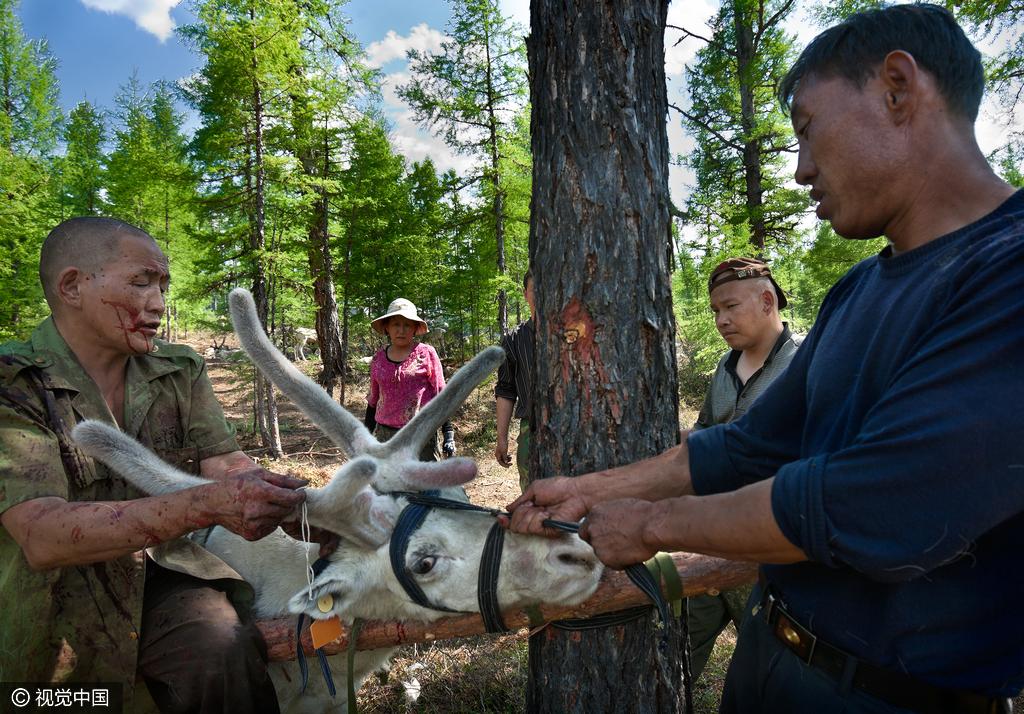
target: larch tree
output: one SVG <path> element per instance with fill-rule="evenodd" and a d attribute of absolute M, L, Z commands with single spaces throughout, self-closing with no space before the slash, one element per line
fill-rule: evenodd
<path fill-rule="evenodd" d="M 530 254 L 537 287 L 537 345 L 532 424 L 531 479 L 584 473 L 637 461 L 671 448 L 678 440 L 676 373 L 670 279 L 670 212 L 664 43 L 668 0 L 640 0 L 628 3 L 532 1 L 528 51 L 531 81 L 533 172 Z M 531 638 L 527 710 L 533 712 L 676 712 L 683 704 L 680 646 L 676 624 L 667 622 L 672 641 L 663 656 L 659 654 L 656 616 L 646 615 L 625 625 L 568 632 L 551 626 Z"/>
<path fill-rule="evenodd" d="M 497 274 L 502 277 L 506 271 L 506 227 L 505 190 L 501 182 L 501 147 L 506 136 L 514 130 L 514 120 L 524 101 L 527 83 L 523 70 L 524 47 L 520 29 L 502 15 L 496 0 L 451 0 L 452 16 L 449 26 L 450 37 L 437 54 L 413 50 L 409 52 L 411 81 L 399 89 L 399 95 L 411 105 L 418 120 L 439 131 L 447 144 L 460 152 L 476 157 L 478 169 L 468 178 L 471 183 L 487 185 L 487 207 L 494 238 Z M 497 322 L 502 333 L 507 330 L 507 293 L 499 287 Z"/>
<path fill-rule="evenodd" d="M 695 138 L 695 149 L 686 162 L 695 172 L 697 182 L 687 201 L 687 218 L 705 238 L 718 243 L 727 252 L 746 249 L 764 258 L 772 246 L 790 241 L 808 204 L 807 193 L 791 185 L 787 156 L 795 153 L 795 142 L 787 120 L 773 94 L 776 82 L 788 68 L 794 44 L 782 26 L 794 9 L 795 0 L 726 0 L 712 22 L 710 38 L 684 28 L 677 28 L 687 36 L 706 42 L 686 72 L 691 105 L 679 110 L 685 119 L 684 128 Z"/>
<path fill-rule="evenodd" d="M 296 62 L 291 68 L 288 92 L 290 98 L 291 150 L 298 162 L 300 194 L 306 208 L 306 253 L 312 281 L 313 301 L 316 305 L 315 324 L 322 368 L 316 380 L 331 394 L 340 383 L 340 399 L 344 401 L 347 341 L 343 340 L 334 277 L 334 255 L 331 249 L 331 199 L 338 191 L 338 176 L 344 157 L 344 134 L 353 113 L 351 102 L 357 90 L 372 88 L 372 74 L 360 63 L 360 47 L 349 34 L 348 21 L 339 11 L 343 3 L 336 0 L 318 0 L 306 3 L 305 10 L 295 18 L 304 28 L 299 38 L 303 52 L 293 54 Z"/>
<path fill-rule="evenodd" d="M 56 62 L 45 41 L 26 37 L 14 10 L 15 0 L 0 0 L 0 198 L 0 278 L 6 286 L 0 305 L 0 339 L 12 336 L 23 336 L 47 312 L 38 278 L 38 255 L 46 233 L 60 220 L 59 201 L 59 182 L 54 180 L 53 157 L 62 122 L 57 100 Z"/>
<path fill-rule="evenodd" d="M 102 215 L 104 202 L 102 196 L 105 179 L 104 175 L 106 158 L 104 148 L 106 129 L 102 114 L 86 99 L 76 105 L 70 113 L 64 132 L 66 152 L 61 164 L 63 185 L 61 201 L 63 213 L 67 216 Z"/>
<path fill-rule="evenodd" d="M 275 132 L 274 119 L 288 116 L 287 92 L 290 70 L 298 61 L 295 55 L 301 47 L 295 36 L 301 27 L 295 18 L 302 8 L 287 0 L 205 0 L 197 6 L 197 23 L 179 29 L 185 39 L 206 59 L 203 68 L 186 84 L 186 93 L 200 116 L 201 125 L 194 135 L 192 147 L 210 189 L 201 200 L 211 232 L 220 238 L 221 263 L 227 258 L 236 280 L 246 273 L 261 322 L 267 330 L 271 313 L 270 282 L 266 265 L 268 172 L 276 151 L 286 150 L 286 146 L 269 146 L 271 139 L 284 143 L 283 130 Z M 283 455 L 274 389 L 262 375 L 256 374 L 254 395 L 256 424 L 264 446 L 276 457 Z"/>

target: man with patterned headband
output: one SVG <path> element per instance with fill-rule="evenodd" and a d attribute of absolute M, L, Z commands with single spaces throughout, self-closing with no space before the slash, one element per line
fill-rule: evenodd
<path fill-rule="evenodd" d="M 714 373 L 694 429 L 698 430 L 734 421 L 742 416 L 754 401 L 786 369 L 803 338 L 793 334 L 780 315 L 780 309 L 787 305 L 787 297 L 772 275 L 766 262 L 752 258 L 740 257 L 723 261 L 712 270 L 708 282 L 711 309 L 715 317 L 716 327 L 729 348 L 720 360 Z M 740 587 L 735 589 L 693 597 L 687 600 L 692 672 L 696 679 L 703 671 L 719 635 L 731 621 L 739 632 L 751 587 Z"/>

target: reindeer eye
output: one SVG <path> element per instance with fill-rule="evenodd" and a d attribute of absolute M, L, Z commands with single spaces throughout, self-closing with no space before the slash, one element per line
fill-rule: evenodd
<path fill-rule="evenodd" d="M 426 556 L 419 559 L 413 564 L 412 569 L 413 572 L 418 575 L 424 575 L 430 572 L 433 568 L 436 562 L 436 557 L 432 556 Z"/>

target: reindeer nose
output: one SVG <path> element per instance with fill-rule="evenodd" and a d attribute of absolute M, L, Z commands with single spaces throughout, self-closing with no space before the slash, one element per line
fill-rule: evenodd
<path fill-rule="evenodd" d="M 585 571 L 591 571 L 599 564 L 591 546 L 575 537 L 571 539 L 566 539 L 564 543 L 551 549 L 548 558 L 550 564 L 557 567 L 581 568 Z"/>

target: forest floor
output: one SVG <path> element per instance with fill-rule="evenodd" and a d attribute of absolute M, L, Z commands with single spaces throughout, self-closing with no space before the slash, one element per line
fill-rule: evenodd
<path fill-rule="evenodd" d="M 365 682 L 358 695 L 359 709 L 367 714 L 406 712 L 420 714 L 511 714 L 524 711 L 528 669 L 527 635 L 525 631 L 500 636 L 488 635 L 400 648 L 393 659 L 390 673 L 379 673 Z M 253 428 L 252 366 L 242 355 L 241 359 L 208 359 L 208 371 L 216 393 L 245 451 L 272 470 L 292 473 L 311 480 L 316 486 L 324 483 L 344 457 L 287 399 L 279 395 L 279 419 L 285 458 L 277 462 L 266 459 Z M 492 455 L 495 441 L 493 375 L 474 391 L 453 419 L 459 455 L 473 457 L 480 471 L 476 479 L 465 486 L 472 502 L 502 509 L 519 494 L 517 469 L 499 467 Z M 693 688 L 696 714 L 716 713 L 725 676 L 737 636 L 731 624 L 721 635 L 701 679 Z M 344 406 L 361 420 L 365 410 L 368 380 L 364 373 L 347 386 Z M 680 411 L 680 424 L 693 424 L 697 412 L 684 406 Z M 201 354 L 213 343 L 200 337 L 186 341 Z M 312 377 L 320 367 L 316 357 L 298 366 Z M 1024 695 L 1014 702 L 1018 708 L 1024 707 Z"/>

